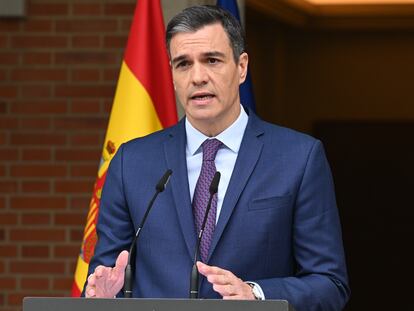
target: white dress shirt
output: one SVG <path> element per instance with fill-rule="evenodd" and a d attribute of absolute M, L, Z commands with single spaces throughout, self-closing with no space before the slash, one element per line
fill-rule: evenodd
<path fill-rule="evenodd" d="M 185 124 L 187 140 L 186 151 L 186 157 L 188 174 L 189 188 L 191 199 L 192 202 L 196 184 L 200 174 L 202 163 L 202 143 L 207 139 L 215 138 L 221 141 L 223 145 L 218 151 L 215 160 L 216 170 L 220 172 L 221 176 L 217 196 L 217 202 L 216 223 L 217 223 L 223 203 L 224 196 L 230 181 L 242 140 L 248 121 L 248 116 L 241 106 L 241 111 L 239 116 L 234 123 L 218 135 L 215 137 L 208 137 L 193 127 L 187 118 Z"/>

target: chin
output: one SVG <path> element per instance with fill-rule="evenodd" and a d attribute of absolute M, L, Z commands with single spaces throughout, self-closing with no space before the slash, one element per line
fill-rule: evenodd
<path fill-rule="evenodd" d="M 216 120 L 217 118 L 217 114 L 211 111 L 207 111 L 206 110 L 202 111 L 192 111 L 192 113 L 186 115 L 190 117 L 190 121 L 191 120 L 203 122 L 212 122 Z"/>

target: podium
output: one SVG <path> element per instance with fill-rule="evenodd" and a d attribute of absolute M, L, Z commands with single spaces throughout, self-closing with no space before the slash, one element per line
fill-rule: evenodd
<path fill-rule="evenodd" d="M 143 299 L 137 298 L 125 299 L 121 298 L 109 299 L 64 298 L 32 297 L 25 297 L 23 301 L 23 311 L 93 311 L 97 310 L 102 311 L 248 311 L 252 310 L 257 311 L 294 311 L 294 308 L 285 300 L 271 300 L 257 301 L 205 299 Z"/>

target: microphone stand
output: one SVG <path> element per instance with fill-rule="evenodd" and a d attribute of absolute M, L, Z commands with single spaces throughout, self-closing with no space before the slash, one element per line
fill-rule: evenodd
<path fill-rule="evenodd" d="M 216 172 L 214 176 L 210 185 L 209 192 L 210 190 L 210 195 L 203 221 L 200 231 L 198 235 L 197 243 L 195 251 L 193 264 L 191 272 L 190 281 L 190 292 L 189 299 L 197 299 L 199 293 L 198 289 L 199 281 L 199 274 L 196 263 L 199 253 L 199 249 L 201 241 L 204 231 L 208 216 L 211 206 L 212 200 L 214 196 L 218 190 L 218 186 L 221 176 L 220 172 Z"/>
<path fill-rule="evenodd" d="M 169 168 L 159 181 L 156 186 L 156 191 L 148 205 L 147 209 L 141 222 L 137 230 L 134 238 L 131 244 L 128 257 L 128 262 L 125 270 L 124 285 L 124 298 L 132 298 L 132 279 L 133 273 L 131 263 L 131 259 L 135 253 L 137 241 L 141 231 L 144 225 L 148 215 L 153 205 L 153 204 L 159 193 L 164 191 L 165 187 L 168 182 L 172 172 Z"/>

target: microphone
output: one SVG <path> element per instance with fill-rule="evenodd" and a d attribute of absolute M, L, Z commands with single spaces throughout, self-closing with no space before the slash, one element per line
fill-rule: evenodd
<path fill-rule="evenodd" d="M 137 230 L 134 238 L 130 247 L 128 258 L 128 262 L 125 270 L 124 285 L 124 298 L 132 298 L 132 273 L 131 260 L 132 256 L 135 251 L 136 247 L 136 242 L 145 223 L 147 217 L 152 207 L 155 200 L 159 193 L 164 191 L 172 173 L 172 169 L 168 169 L 164 174 L 156 185 L 155 189 L 156 191 L 154 195 L 148 205 L 147 209 L 141 222 Z"/>
<path fill-rule="evenodd" d="M 195 251 L 193 265 L 190 278 L 190 299 L 197 299 L 198 297 L 199 274 L 196 263 L 197 261 L 199 250 L 200 245 L 203 234 L 207 220 L 208 216 L 210 210 L 213 197 L 218 191 L 218 187 L 221 175 L 220 172 L 217 171 L 214 176 L 210 185 L 209 189 L 210 195 L 206 210 L 200 230 Z"/>

